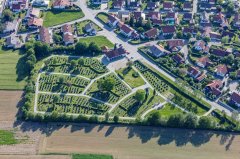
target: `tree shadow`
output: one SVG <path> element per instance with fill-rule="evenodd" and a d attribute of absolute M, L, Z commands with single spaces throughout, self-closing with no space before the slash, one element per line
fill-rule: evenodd
<path fill-rule="evenodd" d="M 18 82 L 23 80 L 26 79 L 29 74 L 27 73 L 29 72 L 27 67 L 26 66 L 27 57 L 26 55 L 22 55 L 24 56 L 20 57 L 16 65 L 16 69 L 17 79 Z"/>

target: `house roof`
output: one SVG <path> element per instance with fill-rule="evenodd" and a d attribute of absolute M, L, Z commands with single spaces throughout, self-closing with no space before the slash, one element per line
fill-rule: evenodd
<path fill-rule="evenodd" d="M 53 5 L 54 7 L 59 6 L 63 7 L 70 6 L 70 4 L 69 0 L 55 0 L 53 3 Z"/>
<path fill-rule="evenodd" d="M 200 74 L 200 69 L 199 71 L 196 67 L 190 66 L 189 68 L 188 66 L 187 72 L 192 75 L 194 76 L 198 76 L 196 75 Z"/>
<path fill-rule="evenodd" d="M 171 8 L 169 9 L 173 8 L 173 2 L 169 1 L 165 1 L 164 3 L 163 1 L 163 8 L 166 8 L 168 9 Z"/>
<path fill-rule="evenodd" d="M 203 56 L 205 57 L 202 57 L 197 60 L 199 64 L 200 63 L 203 65 L 205 66 L 203 67 L 208 66 L 211 64 L 211 61 L 207 56 Z"/>
<path fill-rule="evenodd" d="M 205 48 L 206 44 L 203 40 L 199 40 L 195 42 L 194 47 L 199 47 L 203 49 Z"/>
<path fill-rule="evenodd" d="M 231 38 L 232 38 L 236 35 L 235 34 L 234 32 L 227 31 L 223 31 L 222 33 L 222 37 L 229 36 Z"/>
<path fill-rule="evenodd" d="M 14 45 L 12 46 L 17 47 L 21 45 L 21 42 L 18 36 L 11 35 L 11 36 L 6 39 L 6 45 Z"/>
<path fill-rule="evenodd" d="M 184 58 L 178 54 L 177 54 L 172 57 L 174 61 L 176 61 L 178 63 L 184 63 Z"/>
<path fill-rule="evenodd" d="M 192 8 L 192 4 L 189 2 L 184 2 L 183 7 L 183 8 L 190 9 Z"/>
<path fill-rule="evenodd" d="M 224 50 L 218 49 L 213 48 L 215 49 L 211 49 L 211 53 L 217 56 L 221 56 L 222 57 L 226 56 L 230 54 L 231 53 Z"/>
<path fill-rule="evenodd" d="M 107 57 L 111 59 L 112 58 L 120 56 L 126 54 L 127 52 L 123 47 L 119 47 L 114 49 L 109 50 L 104 53 Z"/>
<path fill-rule="evenodd" d="M 152 19 L 152 23 L 155 25 L 161 25 L 162 24 L 162 20 L 160 19 Z"/>
<path fill-rule="evenodd" d="M 213 94 L 217 96 L 221 94 L 220 88 L 224 85 L 223 84 L 220 80 L 213 80 L 213 81 L 206 85 L 206 87 L 210 88 L 210 89 L 212 93 Z"/>
<path fill-rule="evenodd" d="M 63 35 L 63 41 L 65 42 L 69 42 L 73 43 L 74 42 L 74 38 L 72 34 L 67 33 Z"/>
<path fill-rule="evenodd" d="M 237 92 L 233 92 L 230 98 L 231 98 L 231 100 L 239 104 L 240 104 L 240 94 L 236 93 Z"/>
<path fill-rule="evenodd" d="M 192 19 L 192 14 L 190 13 L 184 13 L 183 15 L 183 19 Z"/>
<path fill-rule="evenodd" d="M 70 32 L 68 33 L 72 33 L 72 26 L 70 24 L 66 24 L 62 26 L 62 31 L 65 33 Z"/>
<path fill-rule="evenodd" d="M 163 46 L 154 44 L 155 45 L 150 46 L 149 49 L 152 54 L 156 56 L 157 56 L 164 54 L 170 54 L 170 52 L 166 50 L 165 50 Z"/>
<path fill-rule="evenodd" d="M 203 73 L 198 77 L 195 79 L 199 82 L 206 78 L 208 76 L 204 73 Z"/>
<path fill-rule="evenodd" d="M 166 18 L 171 18 L 175 19 L 175 12 L 167 12 L 165 19 Z"/>
<path fill-rule="evenodd" d="M 165 33 L 174 33 L 175 31 L 175 26 L 161 26 L 162 32 Z"/>
<path fill-rule="evenodd" d="M 28 22 L 28 26 L 33 26 L 31 25 L 38 26 L 39 27 L 43 25 L 43 19 L 41 18 L 37 18 L 33 17 L 29 19 Z"/>
<path fill-rule="evenodd" d="M 136 19 L 138 19 L 142 17 L 143 12 L 139 11 L 135 11 L 134 13 L 133 11 L 133 17 Z"/>
<path fill-rule="evenodd" d="M 154 2 L 148 2 L 147 5 L 147 7 L 152 8 L 156 7 L 156 3 Z"/>
<path fill-rule="evenodd" d="M 214 32 L 210 32 L 209 34 L 211 39 L 215 38 L 213 39 L 219 39 L 220 41 L 221 37 L 220 33 Z"/>
<path fill-rule="evenodd" d="M 114 0 L 112 5 L 116 7 L 122 7 L 124 5 L 125 1 L 123 0 Z"/>
<path fill-rule="evenodd" d="M 132 31 L 134 30 L 130 27 L 124 24 L 123 26 L 122 24 L 122 27 L 120 29 L 127 34 L 131 32 Z"/>
<path fill-rule="evenodd" d="M 87 24 L 86 24 L 84 28 L 86 29 L 84 30 L 95 29 L 94 26 L 95 25 L 91 22 Z"/>
<path fill-rule="evenodd" d="M 182 40 L 175 39 L 173 40 L 169 40 L 166 42 L 168 46 L 170 49 L 174 47 L 180 47 L 184 46 L 184 41 Z"/>
<path fill-rule="evenodd" d="M 149 30 L 144 33 L 145 36 L 149 38 L 153 38 L 151 37 L 157 36 L 158 33 L 158 29 L 157 28 L 153 28 Z"/>
<path fill-rule="evenodd" d="M 197 33 L 197 29 L 189 27 L 184 27 L 183 29 L 183 33 L 186 34 L 187 33 L 196 34 Z"/>
<path fill-rule="evenodd" d="M 228 70 L 227 66 L 225 65 L 218 65 L 216 71 L 218 73 L 225 74 L 223 75 L 227 74 Z"/>
<path fill-rule="evenodd" d="M 148 17 L 155 18 L 156 19 L 160 19 L 160 13 L 156 11 L 152 11 L 148 13 Z"/>
<path fill-rule="evenodd" d="M 31 8 L 30 13 L 32 16 L 39 17 L 40 13 L 40 9 L 36 8 Z"/>
<path fill-rule="evenodd" d="M 118 20 L 117 17 L 116 17 L 113 15 L 109 14 L 108 19 L 110 22 L 111 23 L 113 23 Z"/>
<path fill-rule="evenodd" d="M 40 40 L 45 43 L 50 44 L 51 42 L 51 36 L 48 28 L 42 27 L 39 29 L 39 32 Z"/>

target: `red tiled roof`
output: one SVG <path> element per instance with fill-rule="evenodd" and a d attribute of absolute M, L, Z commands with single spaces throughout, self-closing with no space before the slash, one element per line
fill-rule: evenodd
<path fill-rule="evenodd" d="M 43 19 L 39 18 L 32 17 L 34 18 L 30 18 L 28 22 L 28 26 L 32 26 L 33 25 L 39 27 L 43 25 Z"/>
<path fill-rule="evenodd" d="M 239 94 L 235 92 L 233 92 L 231 96 L 231 100 L 239 104 L 240 104 L 240 94 Z"/>
<path fill-rule="evenodd" d="M 173 26 L 162 26 L 161 28 L 163 33 L 174 33 L 175 31 L 175 27 Z"/>
<path fill-rule="evenodd" d="M 39 31 L 40 39 L 42 42 L 49 44 L 51 43 L 51 36 L 49 32 L 48 28 L 41 27 Z"/>
<path fill-rule="evenodd" d="M 200 72 L 198 69 L 192 66 L 188 67 L 188 68 L 187 72 L 192 75 L 195 76 L 197 76 Z"/>
<path fill-rule="evenodd" d="M 122 26 L 123 27 L 119 28 L 127 34 L 131 32 L 132 30 L 133 32 L 133 29 L 126 25 L 122 25 Z"/>
<path fill-rule="evenodd" d="M 169 40 L 166 42 L 168 46 L 170 49 L 174 47 L 182 47 L 184 45 L 184 41 L 182 40 L 178 40 L 174 39 L 176 40 Z"/>
<path fill-rule="evenodd" d="M 223 57 L 229 55 L 230 53 L 224 50 L 218 49 L 211 49 L 211 53 L 217 56 L 219 56 Z"/>
<path fill-rule="evenodd" d="M 105 53 L 106 56 L 111 59 L 112 58 L 120 56 L 125 54 L 128 52 L 122 47 L 118 47 L 120 48 L 113 49 L 106 52 Z"/>
<path fill-rule="evenodd" d="M 55 7 L 58 6 L 63 7 L 70 6 L 70 4 L 69 0 L 55 0 L 53 3 L 54 8 Z"/>
<path fill-rule="evenodd" d="M 144 35 L 148 38 L 152 38 L 156 36 L 157 36 L 158 32 L 158 29 L 157 28 L 153 28 L 149 30 L 144 33 Z"/>
<path fill-rule="evenodd" d="M 220 73 L 225 75 L 226 73 L 227 75 L 228 69 L 226 65 L 218 65 L 217 68 L 217 73 Z"/>
<path fill-rule="evenodd" d="M 173 8 L 173 2 L 163 2 L 163 8 L 169 9 L 170 7 L 170 9 Z"/>
<path fill-rule="evenodd" d="M 72 26 L 70 24 L 66 24 L 62 26 L 62 29 L 65 34 L 67 32 L 72 33 Z"/>

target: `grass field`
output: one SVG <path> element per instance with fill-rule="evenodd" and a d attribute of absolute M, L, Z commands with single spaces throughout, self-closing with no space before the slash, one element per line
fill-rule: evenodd
<path fill-rule="evenodd" d="M 13 90 L 20 90 L 24 88 L 25 87 L 27 75 L 25 69 L 24 70 L 25 61 L 25 57 L 21 55 L 20 55 L 19 51 L 5 50 L 0 49 L 0 89 Z"/>
<path fill-rule="evenodd" d="M 18 143 L 14 136 L 14 133 L 10 131 L 2 130 L 0 130 L 0 145 L 8 145 L 17 144 Z"/>
<path fill-rule="evenodd" d="M 101 36 L 96 36 L 92 37 L 82 38 L 79 40 L 82 42 L 86 42 L 84 43 L 90 44 L 91 42 L 95 42 L 99 47 L 106 46 L 110 48 L 113 48 L 114 46 L 115 45 L 106 38 L 107 37 Z"/>
<path fill-rule="evenodd" d="M 44 16 L 44 21 L 43 25 L 46 27 L 54 26 L 57 25 L 72 21 L 79 19 L 83 17 L 84 17 L 84 13 L 81 11 L 47 11 Z"/>
<path fill-rule="evenodd" d="M 113 159 L 113 157 L 109 155 L 105 155 L 91 154 L 73 154 L 72 157 L 72 159 Z"/>
<path fill-rule="evenodd" d="M 115 71 L 118 73 L 124 78 L 124 82 L 125 81 L 133 88 L 138 87 L 144 85 L 145 82 L 144 81 L 139 75 L 136 77 L 133 75 L 137 73 L 137 72 L 130 68 L 131 69 L 126 68 L 122 68 L 122 69 Z"/>
<path fill-rule="evenodd" d="M 96 16 L 104 23 L 107 23 L 108 21 L 108 15 L 104 13 L 100 13 Z"/>

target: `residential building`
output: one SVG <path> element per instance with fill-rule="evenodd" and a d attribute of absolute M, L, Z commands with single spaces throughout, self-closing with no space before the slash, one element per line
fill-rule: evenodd
<path fill-rule="evenodd" d="M 213 81 L 206 85 L 205 89 L 205 93 L 207 94 L 211 94 L 214 95 L 215 98 L 221 95 L 221 88 L 223 87 L 223 83 L 219 80 L 213 80 Z"/>
<path fill-rule="evenodd" d="M 185 63 L 185 61 L 183 57 L 181 55 L 177 54 L 172 57 L 172 58 L 177 64 L 181 64 Z"/>
<path fill-rule="evenodd" d="M 18 49 L 16 48 L 21 48 L 22 47 L 22 43 L 19 37 L 15 35 L 12 35 L 6 38 L 6 44 L 5 42 L 6 47 L 11 48 Z"/>
<path fill-rule="evenodd" d="M 71 25 L 67 24 L 63 25 L 61 29 L 62 29 L 63 36 L 63 40 L 65 45 L 69 45 L 74 44 L 74 37 L 72 33 L 73 30 Z"/>
<path fill-rule="evenodd" d="M 119 11 L 118 12 L 118 18 L 123 22 L 129 21 L 130 19 L 130 12 L 129 11 L 121 10 Z"/>
<path fill-rule="evenodd" d="M 134 31 L 131 27 L 124 24 L 124 26 L 123 24 L 121 28 L 120 29 L 120 33 L 124 35 L 124 36 L 128 38 L 132 36 L 131 35 Z"/>
<path fill-rule="evenodd" d="M 175 26 L 161 26 L 161 29 L 163 36 L 173 35 L 175 32 L 176 31 Z"/>
<path fill-rule="evenodd" d="M 150 10 L 155 10 L 157 8 L 157 4 L 154 2 L 148 2 L 147 5 L 147 9 Z"/>
<path fill-rule="evenodd" d="M 205 42 L 203 40 L 199 40 L 197 41 L 196 41 L 194 45 L 194 49 L 198 51 L 202 51 L 207 47 Z"/>
<path fill-rule="evenodd" d="M 225 50 L 214 48 L 210 50 L 210 53 L 216 56 L 223 57 L 224 57 L 230 54 L 231 53 Z"/>
<path fill-rule="evenodd" d="M 163 9 L 166 10 L 172 10 L 174 7 L 174 2 L 172 1 L 164 1 L 163 4 Z"/>
<path fill-rule="evenodd" d="M 64 9 L 70 6 L 72 4 L 68 1 L 70 0 L 55 0 L 52 5 L 54 9 Z"/>
<path fill-rule="evenodd" d="M 113 8 L 116 9 L 123 9 L 125 6 L 125 0 L 114 0 L 112 4 Z"/>
<path fill-rule="evenodd" d="M 115 47 L 113 49 L 109 49 L 106 47 L 102 48 L 102 49 L 104 53 L 104 54 L 108 61 L 110 61 L 117 58 L 121 57 L 126 56 L 127 52 L 120 43 L 120 45 L 115 44 Z"/>
<path fill-rule="evenodd" d="M 35 18 L 39 18 L 40 16 L 40 9 L 36 8 L 31 8 L 33 7 L 29 8 L 26 14 L 25 19 L 29 19 L 34 17 Z"/>
<path fill-rule="evenodd" d="M 152 11 L 148 13 L 147 17 L 152 20 L 155 19 L 161 19 L 161 16 L 159 12 L 157 11 Z"/>
<path fill-rule="evenodd" d="M 170 54 L 170 52 L 166 50 L 165 50 L 163 46 L 157 45 L 156 44 L 151 46 L 150 46 L 147 52 L 153 56 L 157 58 L 158 58 L 167 54 Z"/>
<path fill-rule="evenodd" d="M 16 19 L 11 22 L 9 21 L 5 23 L 5 26 L 3 32 L 5 34 L 10 34 L 18 30 L 18 27 L 20 19 Z"/>
<path fill-rule="evenodd" d="M 39 34 L 38 38 L 41 42 L 49 44 L 52 44 L 53 43 L 52 34 L 52 33 L 48 28 L 42 27 L 39 29 Z"/>
<path fill-rule="evenodd" d="M 86 24 L 84 28 L 85 32 L 89 33 L 93 35 L 94 35 L 98 32 L 97 31 L 94 24 L 91 22 L 87 24 Z"/>
<path fill-rule="evenodd" d="M 29 19 L 28 22 L 28 27 L 32 29 L 36 29 L 42 27 L 43 23 L 43 19 L 41 18 L 37 18 L 33 17 Z"/>
<path fill-rule="evenodd" d="M 234 19 L 232 23 L 234 24 L 232 25 L 238 28 L 240 28 L 240 13 L 236 13 L 234 16 Z"/>
<path fill-rule="evenodd" d="M 192 20 L 192 14 L 190 13 L 184 13 L 183 15 L 183 19 L 184 21 L 188 21 Z"/>
<path fill-rule="evenodd" d="M 128 9 L 134 10 L 138 10 L 136 9 L 140 8 L 140 3 L 136 1 L 131 1 L 128 6 L 130 8 Z"/>
<path fill-rule="evenodd" d="M 236 92 L 233 92 L 230 97 L 230 104 L 232 104 L 238 107 L 240 107 L 240 94 Z"/>
<path fill-rule="evenodd" d="M 212 63 L 210 59 L 206 56 L 199 58 L 196 62 L 196 64 L 200 67 L 204 68 L 209 66 L 213 64 Z"/>
<path fill-rule="evenodd" d="M 33 0 L 32 2 L 32 6 L 41 7 L 48 7 L 49 6 L 49 2 L 51 1 L 48 0 Z"/>
<path fill-rule="evenodd" d="M 200 17 L 201 19 L 201 23 L 209 23 L 209 15 L 204 11 L 201 15 Z"/>
<path fill-rule="evenodd" d="M 184 2 L 183 5 L 183 11 L 188 11 L 188 12 L 192 11 L 192 3 L 190 2 Z"/>
<path fill-rule="evenodd" d="M 135 11 L 134 13 L 133 11 L 133 16 L 136 21 L 138 21 L 141 17 L 143 21 L 144 20 L 147 19 L 145 17 L 145 13 L 141 11 Z"/>
<path fill-rule="evenodd" d="M 149 30 L 144 33 L 143 37 L 147 39 L 154 39 L 158 37 L 159 33 L 159 32 L 157 28 L 153 28 Z"/>
<path fill-rule="evenodd" d="M 218 65 L 215 71 L 217 73 L 215 74 L 221 77 L 223 77 L 228 73 L 228 69 L 226 65 L 224 65 L 220 64 L 222 65 Z"/>
<path fill-rule="evenodd" d="M 175 51 L 176 52 L 181 50 L 184 45 L 184 41 L 183 40 L 173 39 L 174 40 L 170 40 L 166 41 L 168 49 L 172 51 Z"/>
<path fill-rule="evenodd" d="M 108 24 L 112 27 L 116 27 L 118 23 L 120 20 L 116 17 L 115 16 L 110 14 L 108 17 Z"/>
<path fill-rule="evenodd" d="M 195 67 L 191 66 L 189 67 L 188 67 L 187 71 L 188 75 L 196 79 L 201 73 L 202 72 Z"/>

